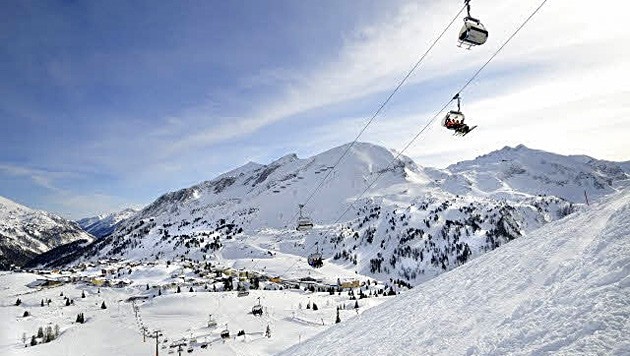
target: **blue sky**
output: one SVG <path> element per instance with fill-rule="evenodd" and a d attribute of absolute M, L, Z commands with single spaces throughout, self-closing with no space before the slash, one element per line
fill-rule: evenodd
<path fill-rule="evenodd" d="M 206 180 L 251 160 L 265 163 L 292 151 L 304 157 L 352 140 L 369 116 L 461 6 L 460 1 L 271 1 L 3 1 L 0 11 L 0 194 L 23 204 L 75 218 L 149 203 L 161 194 Z M 420 164 L 441 167 L 503 146 L 521 144 L 566 154 L 583 153 L 610 160 L 629 160 L 630 156 L 618 125 L 628 129 L 627 91 L 615 82 L 605 82 L 620 75 L 610 70 L 612 64 L 623 70 L 628 56 L 627 35 L 610 25 L 612 19 L 597 18 L 597 8 L 575 9 L 568 0 L 554 0 L 535 20 L 531 30 L 518 37 L 465 94 L 465 103 L 485 127 L 476 137 L 461 143 L 433 126 L 426 140 L 407 153 Z M 486 1 L 473 3 L 473 14 L 478 14 L 491 29 L 491 40 L 482 48 L 464 52 L 453 45 L 458 22 L 433 51 L 426 62 L 361 139 L 398 149 L 502 42 L 540 1 Z M 583 143 L 592 133 L 590 115 L 600 116 L 598 142 Z M 565 121 L 585 123 L 582 129 L 563 130 Z M 561 128 L 562 136 L 541 136 L 539 131 L 556 132 Z M 576 40 L 566 32 L 587 28 Z M 577 70 L 586 64 L 591 69 L 589 77 Z M 557 14 L 568 11 L 573 15 L 559 21 Z M 502 120 L 507 113 L 514 121 Z M 578 86 L 589 89 L 572 92 Z"/>

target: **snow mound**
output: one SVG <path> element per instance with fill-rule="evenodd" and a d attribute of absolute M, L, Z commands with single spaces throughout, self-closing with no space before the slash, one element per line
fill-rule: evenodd
<path fill-rule="evenodd" d="M 287 350 L 282 355 L 337 355 L 360 354 L 392 355 L 410 354 L 479 355 L 532 354 L 630 354 L 630 340 L 627 333 L 630 328 L 630 204 L 630 188 L 590 208 L 559 221 L 553 222 L 532 233 L 436 278 L 351 320 L 342 323 L 301 344 Z"/>

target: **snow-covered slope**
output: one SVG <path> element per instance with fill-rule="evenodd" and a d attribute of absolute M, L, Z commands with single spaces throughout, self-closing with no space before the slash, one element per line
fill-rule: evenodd
<path fill-rule="evenodd" d="M 429 354 L 452 355 L 523 355 L 540 354 L 587 355 L 626 355 L 630 354 L 630 241 L 630 189 L 626 190 L 603 202 L 562 220 L 551 223 L 528 236 L 520 239 L 422 285 L 353 319 L 329 329 L 312 339 L 285 351 L 282 355 L 408 355 Z"/>
<path fill-rule="evenodd" d="M 267 165 L 251 163 L 208 181 L 189 188 L 166 194 L 120 225 L 114 233 L 96 242 L 75 259 L 83 260 L 110 257 L 135 260 L 173 259 L 183 257 L 199 260 L 215 260 L 228 265 L 277 273 L 326 274 L 326 269 L 311 271 L 303 259 L 318 248 L 323 254 L 327 264 L 384 280 L 392 278 L 416 285 L 541 226 L 575 211 L 579 207 L 560 198 L 515 192 L 508 200 L 479 195 L 461 196 L 444 190 L 434 176 L 452 174 L 421 168 L 405 156 L 388 168 L 395 154 L 385 148 L 366 143 L 356 143 L 338 168 L 331 172 L 332 167 L 348 146 L 344 145 L 305 159 L 299 159 L 295 154 L 287 155 Z M 306 201 L 309 195 L 330 171 L 330 176 L 306 207 L 306 211 L 314 220 L 316 227 L 308 233 L 294 231 L 298 204 Z M 348 208 L 370 181 L 380 175 L 380 179 L 367 195 Z M 349 213 L 338 219 L 347 208 Z"/>
<path fill-rule="evenodd" d="M 501 198 L 513 198 L 520 195 L 536 195 L 543 194 L 556 196 L 574 202 L 585 202 L 584 191 L 588 194 L 589 199 L 594 200 L 628 186 L 630 182 L 629 162 L 612 162 L 596 159 L 586 156 L 565 156 L 532 149 L 520 145 L 514 148 L 507 147 L 479 157 L 473 160 L 461 162 L 450 166 L 445 170 L 434 172 L 433 176 L 440 180 L 443 188 L 453 193 L 462 195 L 471 194 Z"/>
<path fill-rule="evenodd" d="M 130 218 L 138 212 L 138 210 L 129 208 L 121 211 L 81 219 L 76 221 L 85 231 L 98 238 L 106 236 L 114 232 L 118 225 L 125 220 Z"/>
<path fill-rule="evenodd" d="M 75 223 L 49 213 L 28 208 L 3 197 L 0 197 L 0 268 L 8 268 L 11 264 L 22 265 L 35 256 L 58 246 L 78 240 L 92 241 L 93 237 L 84 231 Z"/>

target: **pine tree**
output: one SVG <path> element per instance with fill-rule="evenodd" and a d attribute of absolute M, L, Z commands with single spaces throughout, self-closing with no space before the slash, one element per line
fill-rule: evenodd
<path fill-rule="evenodd" d="M 271 338 L 271 330 L 269 325 L 267 325 L 265 335 L 267 338 Z"/>
<path fill-rule="evenodd" d="M 85 298 L 86 296 L 85 297 L 85 293 L 83 290 L 82 293 L 81 298 Z"/>
<path fill-rule="evenodd" d="M 40 306 L 41 304 L 41 307 L 44 307 L 44 301 L 42 298 L 41 302 Z"/>
<path fill-rule="evenodd" d="M 60 328 L 58 324 L 55 324 L 54 331 L 54 336 L 55 340 L 59 335 L 60 331 Z"/>
<path fill-rule="evenodd" d="M 101 309 L 107 309 L 107 307 L 104 301 L 103 300 L 101 307 Z"/>
<path fill-rule="evenodd" d="M 149 284 L 146 284 L 146 290 L 149 290 L 150 289 Z"/>
<path fill-rule="evenodd" d="M 47 343 L 53 340 L 54 340 L 54 336 L 53 331 L 51 326 L 47 326 L 44 333 L 44 342 Z"/>
<path fill-rule="evenodd" d="M 358 299 L 356 302 L 355 300 L 355 304 L 354 308 L 357 309 L 359 308 Z"/>
<path fill-rule="evenodd" d="M 318 306 L 314 303 L 312 305 L 312 309 L 313 311 L 317 311 L 318 310 Z"/>
<path fill-rule="evenodd" d="M 15 303 L 15 306 L 18 306 L 22 304 L 22 303 L 21 299 L 18 298 Z"/>
<path fill-rule="evenodd" d="M 63 292 L 60 292 L 60 296 L 63 296 L 64 295 Z"/>
<path fill-rule="evenodd" d="M 30 314 L 28 311 L 24 311 L 23 316 L 23 317 L 27 317 L 31 315 Z"/>
<path fill-rule="evenodd" d="M 161 296 L 162 294 L 161 289 L 158 289 L 158 296 Z"/>
<path fill-rule="evenodd" d="M 177 291 L 175 292 L 180 293 L 181 293 L 181 289 L 179 285 L 177 287 Z"/>
<path fill-rule="evenodd" d="M 26 338 L 27 340 L 26 333 L 23 333 L 22 336 L 22 343 L 25 344 L 26 344 Z"/>
<path fill-rule="evenodd" d="M 190 287 L 189 293 L 190 292 L 194 292 L 193 287 Z"/>
<path fill-rule="evenodd" d="M 66 303 L 65 304 L 66 306 L 70 306 L 70 304 L 71 304 L 69 299 L 66 299 Z"/>
<path fill-rule="evenodd" d="M 335 323 L 339 323 L 341 322 L 339 309 L 337 309 L 336 319 Z"/>
<path fill-rule="evenodd" d="M 37 337 L 39 338 L 43 338 L 44 336 L 43 328 L 41 327 L 40 326 L 37 333 Z"/>
<path fill-rule="evenodd" d="M 37 342 L 35 334 L 34 336 L 33 334 L 30 342 L 30 345 L 33 346 L 37 345 Z"/>

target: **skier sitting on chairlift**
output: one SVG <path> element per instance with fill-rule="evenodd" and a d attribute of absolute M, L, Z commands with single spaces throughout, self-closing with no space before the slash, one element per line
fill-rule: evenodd
<path fill-rule="evenodd" d="M 442 126 L 450 130 L 454 130 L 456 134 L 465 135 L 477 126 L 471 127 L 464 123 L 465 115 L 461 112 L 460 103 L 460 97 L 458 93 L 453 99 L 457 101 L 457 110 L 453 110 L 449 111 L 445 117 L 442 122 Z"/>

